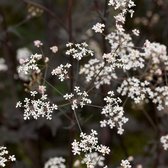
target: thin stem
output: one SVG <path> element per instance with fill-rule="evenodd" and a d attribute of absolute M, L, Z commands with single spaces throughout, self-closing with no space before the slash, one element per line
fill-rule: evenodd
<path fill-rule="evenodd" d="M 125 107 L 126 103 L 128 99 L 128 95 L 124 101 L 122 106 Z"/>
<path fill-rule="evenodd" d="M 81 133 L 82 131 L 79 120 L 77 114 L 75 110 L 73 110 L 76 121 L 80 131 Z"/>
<path fill-rule="evenodd" d="M 51 84 L 46 80 L 44 78 L 45 82 L 46 83 L 51 87 L 62 96 L 64 96 L 58 89 Z"/>
<path fill-rule="evenodd" d="M 57 106 L 59 107 L 64 107 L 71 104 L 70 101 L 69 103 L 65 103 L 60 105 Z"/>
<path fill-rule="evenodd" d="M 61 110 L 61 109 L 58 105 L 58 108 L 60 112 L 56 114 L 59 115 L 57 116 L 63 115 L 70 121 L 71 121 L 72 124 L 75 125 L 75 122 L 64 112 L 66 111 Z"/>
<path fill-rule="evenodd" d="M 45 81 L 47 80 L 45 80 L 47 76 L 48 65 L 46 63 L 45 69 L 43 82 L 43 85 L 45 85 Z"/>
<path fill-rule="evenodd" d="M 72 42 L 73 41 L 72 34 L 72 8 L 73 0 L 68 0 L 68 7 L 67 11 L 68 19 L 68 28 L 69 42 Z M 74 137 L 74 133 L 75 133 L 73 128 L 71 128 L 69 132 L 70 136 L 69 142 L 70 140 L 69 149 L 69 168 L 72 168 L 73 166 L 73 162 L 74 158 L 71 148 L 71 142 L 72 142 Z M 74 91 L 74 61 L 72 56 L 70 55 L 69 61 L 71 65 L 70 76 L 71 80 L 70 81 L 70 90 L 72 94 Z M 76 121 L 78 125 L 79 129 L 81 129 L 79 123 L 78 124 L 78 119 L 76 114 L 75 111 L 73 116 L 73 111 L 74 110 L 70 109 L 70 117 L 74 122 L 74 115 L 76 120 Z"/>
<path fill-rule="evenodd" d="M 77 85 L 79 73 L 79 61 L 77 61 L 76 70 L 76 74 L 75 79 L 74 86 L 78 86 Z"/>
<path fill-rule="evenodd" d="M 102 109 L 104 107 L 101 106 L 90 104 L 85 105 L 88 106 L 97 108 Z"/>

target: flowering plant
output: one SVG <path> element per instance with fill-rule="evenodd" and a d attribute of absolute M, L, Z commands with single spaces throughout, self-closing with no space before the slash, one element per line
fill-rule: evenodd
<path fill-rule="evenodd" d="M 67 164 L 70 168 L 84 165 L 88 168 L 102 167 L 105 168 L 110 167 L 109 159 L 114 155 L 111 143 L 105 141 L 101 136 L 104 132 L 110 137 L 115 133 L 118 138 L 123 149 L 126 153 L 120 164 L 120 168 L 142 167 L 143 162 L 135 159 L 126 152 L 122 137 L 130 129 L 135 129 L 131 125 L 134 120 L 131 117 L 131 105 L 141 109 L 150 123 L 157 132 L 157 136 L 155 146 L 157 155 L 155 160 L 159 166 L 160 153 L 158 151 L 168 149 L 168 136 L 162 125 L 161 117 L 166 115 L 168 106 L 168 90 L 167 81 L 168 59 L 167 50 L 165 45 L 147 40 L 140 46 L 135 45 L 134 38 L 138 38 L 141 32 L 136 29 L 131 30 L 131 33 L 125 30 L 126 18 L 128 16 L 133 17 L 135 4 L 133 0 L 107 0 L 103 18 L 90 28 L 92 39 L 102 37 L 103 45 L 102 53 L 96 54 L 96 47 L 91 47 L 87 36 L 76 42 L 73 37 L 71 12 L 72 12 L 71 4 L 69 0 L 69 20 L 68 30 L 69 41 L 64 45 L 63 49 L 56 45 L 49 47 L 48 51 L 51 54 L 45 53 L 45 42 L 38 40 L 33 41 L 38 52 L 33 54 L 24 48 L 17 52 L 22 54 L 18 58 L 17 77 L 20 81 L 25 82 L 25 90 L 27 95 L 23 100 L 19 100 L 16 104 L 16 108 L 23 114 L 23 118 L 28 124 L 32 122 L 37 124 L 37 130 L 42 125 L 39 120 L 48 125 L 52 124 L 61 129 L 59 126 L 66 127 L 70 135 L 68 143 L 70 147 L 68 155 L 68 149 L 61 157 L 62 152 L 57 152 L 56 156 L 50 158 L 44 165 L 45 168 L 65 168 Z M 6 161 L 15 161 L 14 155 L 7 157 L 3 157 L 8 154 L 6 147 L 1 147 L 0 162 L 0 166 L 5 166 Z M 112 10 L 114 24 L 112 28 L 108 27 L 107 18 L 106 14 Z M 145 113 L 143 107 L 152 105 L 154 110 L 154 119 L 147 113 Z M 65 58 L 58 63 L 53 61 L 54 57 L 58 57 L 60 53 Z M 95 124 L 90 124 L 90 116 L 96 120 Z M 33 136 L 33 140 L 40 140 L 40 134 L 37 136 Z M 70 122 L 70 126 L 66 126 L 65 118 Z M 3 71 L 7 69 L 3 64 Z M 52 128 L 53 132 L 56 132 L 55 128 Z M 22 50 L 26 51 L 25 56 Z"/>

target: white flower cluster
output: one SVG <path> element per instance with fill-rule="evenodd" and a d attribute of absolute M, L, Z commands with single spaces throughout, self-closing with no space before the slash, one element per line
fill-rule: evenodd
<path fill-rule="evenodd" d="M 105 26 L 105 25 L 101 23 L 97 23 L 91 28 L 97 33 L 103 33 Z"/>
<path fill-rule="evenodd" d="M 120 165 L 121 167 L 122 168 L 131 168 L 133 166 L 131 166 L 129 161 L 127 160 L 122 160 Z"/>
<path fill-rule="evenodd" d="M 68 63 L 65 65 L 62 64 L 60 65 L 56 68 L 52 70 L 51 74 L 54 75 L 58 76 L 58 78 L 60 81 L 64 81 L 64 80 L 69 78 L 68 74 L 68 70 L 71 66 L 72 65 Z"/>
<path fill-rule="evenodd" d="M 135 6 L 135 3 L 131 0 L 110 0 L 109 3 L 109 5 L 114 7 L 115 11 L 116 9 L 120 9 L 121 11 L 120 13 L 113 17 L 116 19 L 116 27 L 117 31 L 122 32 L 124 32 L 124 29 L 122 24 L 124 24 L 126 19 L 125 20 L 126 14 L 128 11 L 131 15 L 132 18 L 134 11 L 135 10 L 130 9 Z"/>
<path fill-rule="evenodd" d="M 9 153 L 6 147 L 2 146 L 0 146 L 0 165 L 1 167 L 5 167 L 6 166 L 6 162 L 12 161 L 12 162 L 16 160 L 15 156 L 13 155 L 9 155 Z"/>
<path fill-rule="evenodd" d="M 128 120 L 128 118 L 124 117 L 124 112 L 123 107 L 119 105 L 122 102 L 120 98 L 115 98 L 114 95 L 113 91 L 109 91 L 107 96 L 104 99 L 107 104 L 103 107 L 101 114 L 105 115 L 105 119 L 102 121 L 100 121 L 101 127 L 106 127 L 108 124 L 112 130 L 115 127 L 117 127 L 118 131 L 117 133 L 119 134 L 123 134 L 124 130 L 123 128 L 123 124 L 125 124 Z"/>
<path fill-rule="evenodd" d="M 111 52 L 110 54 L 106 54 L 102 57 L 109 63 L 110 63 L 117 68 L 123 68 L 123 70 L 128 70 L 132 69 L 135 70 L 138 68 L 143 68 L 144 66 L 144 58 L 143 54 L 140 53 L 139 50 L 133 49 L 134 47 L 134 43 L 133 45 L 132 39 L 130 35 L 123 32 L 113 32 L 106 36 L 106 37 L 111 47 Z"/>
<path fill-rule="evenodd" d="M 126 52 L 128 52 L 128 49 L 132 49 L 134 46 L 133 41 L 132 43 L 132 39 L 130 35 L 125 33 L 126 32 L 119 32 L 116 31 L 112 32 L 106 36 L 106 39 L 109 43 L 111 47 L 111 53 L 116 54 L 114 55 L 119 55 L 121 57 L 123 53 L 125 56 Z"/>
<path fill-rule="evenodd" d="M 54 46 L 50 47 L 50 49 L 53 53 L 57 53 L 58 51 L 58 47 L 57 46 Z"/>
<path fill-rule="evenodd" d="M 152 64 L 158 65 L 158 64 L 162 63 L 164 65 L 168 65 L 168 59 L 166 46 L 158 43 L 153 42 L 151 43 L 150 41 L 146 40 L 146 42 L 144 44 L 144 51 L 143 55 L 144 55 L 146 59 L 150 59 Z"/>
<path fill-rule="evenodd" d="M 45 94 L 45 88 L 41 86 L 39 88 L 39 92 L 41 92 L 40 97 L 41 98 L 36 98 L 38 94 L 38 92 L 36 91 L 30 91 L 31 99 L 29 98 L 25 98 L 24 101 L 24 105 L 21 101 L 17 102 L 16 107 L 16 108 L 20 107 L 24 108 L 24 120 L 29 120 L 30 118 L 31 117 L 35 119 L 38 119 L 40 117 L 45 117 L 49 120 L 53 119 L 52 118 L 52 114 L 54 110 L 57 110 L 57 105 L 53 104 L 52 104 L 47 100 L 48 98 L 47 94 Z"/>
<path fill-rule="evenodd" d="M 123 64 L 123 69 L 126 70 L 130 70 L 131 68 L 136 70 L 137 68 L 141 68 L 141 70 L 144 66 L 144 59 L 139 51 L 134 49 L 131 49 L 129 53 L 127 54 L 129 55 L 124 55 L 121 57 L 121 61 Z"/>
<path fill-rule="evenodd" d="M 88 44 L 85 42 L 81 43 L 73 44 L 75 43 L 69 43 L 66 45 L 69 49 L 66 51 L 66 55 L 71 55 L 73 58 L 78 60 L 78 61 L 82 59 L 83 57 L 88 56 L 93 56 L 93 51 L 89 49 L 88 48 Z"/>
<path fill-rule="evenodd" d="M 135 3 L 131 0 L 109 0 L 109 4 L 110 6 L 114 6 L 115 9 L 120 9 L 118 8 L 122 9 L 131 8 L 135 6 Z"/>
<path fill-rule="evenodd" d="M 86 91 L 81 92 L 80 87 L 76 86 L 74 88 L 74 95 L 73 93 L 69 94 L 65 94 L 63 97 L 66 99 L 64 100 L 68 100 L 72 103 L 71 106 L 72 110 L 74 110 L 80 107 L 83 108 L 83 106 L 88 105 L 86 104 L 91 104 L 91 101 L 88 97 L 88 95 Z"/>
<path fill-rule="evenodd" d="M 162 143 L 164 150 L 167 150 L 168 148 L 168 135 L 164 135 L 166 136 L 162 136 L 160 139 L 161 144 Z"/>
<path fill-rule="evenodd" d="M 37 61 L 41 60 L 42 59 L 42 55 L 40 54 L 33 54 L 35 55 L 31 55 L 30 58 L 25 59 L 21 59 L 19 60 L 21 65 L 18 67 L 18 72 L 21 73 L 21 72 L 27 74 L 31 73 L 29 72 L 35 71 L 36 73 L 40 73 L 41 71 L 39 67 L 38 66 Z"/>
<path fill-rule="evenodd" d="M 104 65 L 106 64 L 102 61 L 97 59 L 90 59 L 89 62 L 82 67 L 81 66 L 80 73 L 80 74 L 84 74 L 86 77 L 86 81 L 87 83 L 92 81 L 93 79 L 94 81 L 95 87 L 98 89 L 101 85 L 106 84 L 110 84 L 112 79 L 116 79 L 117 77 L 114 71 L 114 68 L 112 64 L 110 65 Z"/>
<path fill-rule="evenodd" d="M 104 165 L 104 163 L 105 157 L 100 155 L 96 152 L 94 152 L 92 153 L 86 154 L 84 158 L 83 158 L 81 162 L 82 164 L 86 164 L 87 166 L 87 168 L 95 168 L 97 166 L 103 167 Z"/>
<path fill-rule="evenodd" d="M 55 158 L 51 158 L 45 163 L 44 168 L 66 168 L 65 161 L 65 159 L 61 157 L 53 157 Z"/>
<path fill-rule="evenodd" d="M 39 48 L 44 45 L 43 44 L 40 40 L 39 40 L 35 40 L 34 42 L 34 46 L 38 48 Z"/>
<path fill-rule="evenodd" d="M 81 140 L 79 141 L 76 140 L 76 138 L 72 144 L 72 151 L 74 155 L 79 155 L 84 154 L 84 161 L 86 164 L 88 168 L 94 167 L 95 163 L 95 159 L 91 160 L 91 157 L 90 157 L 92 153 L 97 152 L 103 156 L 110 153 L 110 151 L 109 147 L 106 146 L 101 144 L 101 145 L 98 144 L 98 140 L 97 133 L 95 130 L 91 130 L 91 132 L 88 136 L 86 133 L 81 132 L 80 136 Z M 102 160 L 104 159 L 100 157 L 101 161 Z"/>
<path fill-rule="evenodd" d="M 121 94 L 123 96 L 127 95 L 129 97 L 133 100 L 134 100 L 135 103 L 139 103 L 144 100 L 147 94 L 147 93 L 151 93 L 151 91 L 149 87 L 149 82 L 147 81 L 142 82 L 138 79 L 134 77 L 130 77 L 132 78 L 129 78 L 123 81 L 120 87 L 117 88 L 117 92 Z"/>
<path fill-rule="evenodd" d="M 160 87 L 156 87 L 153 92 L 149 95 L 149 98 L 153 100 L 151 101 L 156 104 L 157 104 L 157 108 L 158 110 L 162 110 L 166 107 L 168 107 L 168 86 L 162 86 Z"/>
<path fill-rule="evenodd" d="M 133 31 L 132 29 L 132 33 L 136 36 L 139 36 L 140 32 L 138 29 L 134 29 Z"/>
<path fill-rule="evenodd" d="M 162 74 L 168 70 L 168 58 L 166 46 L 164 45 L 158 44 L 160 43 L 151 42 L 147 40 L 146 41 L 143 46 L 144 52 L 142 54 L 146 60 L 146 62 L 149 62 L 148 68 L 148 72 L 147 70 L 148 75 L 146 76 L 148 81 L 149 80 L 152 81 L 154 77 L 158 76 L 157 77 L 157 83 L 163 83 L 165 80 L 166 79 L 162 77 Z"/>

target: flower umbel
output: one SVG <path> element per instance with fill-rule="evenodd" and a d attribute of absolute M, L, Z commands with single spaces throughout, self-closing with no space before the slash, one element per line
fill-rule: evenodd
<path fill-rule="evenodd" d="M 39 67 L 38 66 L 37 62 L 42 59 L 42 55 L 40 54 L 33 54 L 35 55 L 31 55 L 30 58 L 24 59 L 20 59 L 20 64 L 21 64 L 18 68 L 18 72 L 21 73 L 21 72 L 27 74 L 31 73 L 33 71 L 37 73 L 40 73 L 41 71 Z"/>
<path fill-rule="evenodd" d="M 25 98 L 23 103 L 19 101 L 16 105 L 16 108 L 21 107 L 24 109 L 24 120 L 29 120 L 32 116 L 32 118 L 37 119 L 40 117 L 45 117 L 49 120 L 53 119 L 52 118 L 52 114 L 54 110 L 58 110 L 56 109 L 58 108 L 56 104 L 51 104 L 50 101 L 46 100 L 48 99 L 48 95 L 45 92 L 45 88 L 41 86 L 40 85 L 39 95 L 37 91 L 30 91 L 30 94 L 31 98 Z M 37 98 L 38 97 L 40 98 Z"/>
<path fill-rule="evenodd" d="M 88 48 L 88 44 L 84 42 L 82 43 L 76 43 L 78 44 L 69 43 L 66 45 L 69 49 L 66 51 L 66 55 L 71 55 L 73 58 L 78 60 L 78 61 L 82 59 L 83 57 L 88 56 L 93 56 L 93 51 L 89 49 Z"/>
<path fill-rule="evenodd" d="M 13 155 L 8 155 L 9 152 L 8 151 L 6 147 L 2 146 L 0 146 L 0 166 L 5 167 L 7 162 L 12 161 L 12 162 L 16 160 L 15 156 Z"/>
<path fill-rule="evenodd" d="M 45 163 L 44 168 L 66 168 L 65 161 L 65 159 L 61 157 L 53 157 L 55 158 L 51 158 Z"/>
<path fill-rule="evenodd" d="M 106 146 L 101 144 L 101 145 L 98 144 L 98 140 L 97 133 L 95 130 L 91 130 L 91 132 L 88 136 L 86 133 L 81 132 L 80 135 L 81 140 L 79 141 L 76 140 L 76 138 L 72 144 L 72 151 L 74 155 L 79 155 L 84 154 L 84 158 L 83 163 L 86 163 L 87 167 L 90 168 L 91 164 L 94 168 L 95 164 L 95 161 L 94 157 L 91 157 L 94 152 L 98 153 L 100 155 L 100 159 L 103 160 L 101 156 L 105 156 L 105 155 L 110 153 L 110 151 L 109 147 Z M 97 162 L 96 162 L 97 165 L 99 163 Z"/>
<path fill-rule="evenodd" d="M 86 104 L 91 104 L 91 100 L 87 97 L 89 96 L 87 92 L 85 91 L 82 92 L 80 89 L 80 87 L 76 86 L 74 88 L 74 95 L 73 93 L 67 94 L 66 94 L 63 96 L 65 100 L 69 100 L 72 104 L 71 105 L 72 110 L 74 110 L 80 107 L 83 108 L 83 106 L 88 105 Z"/>
<path fill-rule="evenodd" d="M 122 160 L 120 166 L 121 164 L 121 168 L 131 168 L 132 167 L 129 162 L 128 160 Z"/>
<path fill-rule="evenodd" d="M 60 65 L 56 68 L 52 70 L 51 74 L 54 75 L 58 76 L 58 78 L 61 82 L 64 81 L 64 80 L 69 78 L 68 74 L 68 70 L 71 66 L 72 65 L 68 63 L 65 65 L 62 64 Z"/>
<path fill-rule="evenodd" d="M 124 125 L 128 120 L 128 118 L 124 117 L 124 112 L 123 107 L 119 105 L 122 102 L 120 98 L 115 98 L 114 95 L 113 91 L 109 91 L 107 96 L 104 99 L 107 104 L 103 107 L 101 114 L 103 114 L 105 117 L 106 118 L 102 121 L 100 121 L 101 127 L 106 127 L 108 124 L 112 130 L 115 127 L 117 127 L 118 131 L 117 133 L 119 134 L 123 134 L 124 130 L 122 127 L 123 127 L 123 123 Z"/>

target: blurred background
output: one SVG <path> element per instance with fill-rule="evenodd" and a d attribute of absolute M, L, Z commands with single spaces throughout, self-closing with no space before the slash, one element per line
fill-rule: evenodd
<path fill-rule="evenodd" d="M 68 159 L 67 165 L 72 162 L 72 156 L 70 152 L 71 145 L 70 144 L 74 138 L 78 136 L 79 132 L 66 115 L 70 116 L 69 112 L 69 108 L 64 108 L 62 112 L 55 113 L 51 122 L 44 119 L 25 121 L 23 119 L 23 111 L 15 108 L 17 100 L 23 100 L 26 95 L 23 83 L 28 85 L 29 81 L 20 74 L 17 73 L 18 59 L 24 55 L 39 52 L 33 45 L 34 40 L 40 40 L 44 43 L 43 52 L 52 60 L 50 67 L 55 67 L 61 63 L 69 62 L 69 58 L 65 54 L 65 44 L 71 40 L 75 42 L 87 41 L 92 49 L 94 49 L 98 58 L 103 53 L 109 50 L 101 36 L 93 34 L 91 30 L 92 26 L 97 22 L 105 22 L 108 28 L 106 34 L 114 29 L 114 21 L 113 16 L 115 12 L 107 8 L 107 0 L 73 0 L 71 9 L 69 0 L 0 0 L 0 145 L 6 145 L 11 153 L 16 154 L 17 162 L 9 167 L 26 168 L 40 168 L 44 166 L 45 161 L 54 156 L 62 156 Z M 162 122 L 168 127 L 163 118 L 161 123 L 159 118 L 155 114 L 155 109 L 152 104 L 145 105 L 141 104 L 137 106 L 128 101 L 126 105 L 126 110 L 130 121 L 125 127 L 125 132 L 123 136 L 118 136 L 115 131 L 107 129 L 100 129 L 98 122 L 100 118 L 100 113 L 94 108 L 84 108 L 82 112 L 79 116 L 83 127 L 86 131 L 94 127 L 99 133 L 101 142 L 111 147 L 111 153 L 107 160 L 107 164 L 111 167 L 115 167 L 120 164 L 120 160 L 130 156 L 134 157 L 133 165 L 141 164 L 146 168 L 164 168 L 168 167 L 168 157 L 159 144 L 158 128 Z M 125 28 L 129 34 L 135 28 L 140 29 L 140 37 L 133 39 L 136 45 L 141 47 L 146 39 L 168 45 L 168 0 L 136 0 L 135 14 L 132 19 L 128 16 Z M 57 86 L 58 89 L 65 93 L 69 89 L 69 85 L 59 82 L 48 74 L 47 80 Z M 61 100 L 51 87 L 48 91 L 51 99 Z M 59 51 L 56 55 L 52 54 L 49 48 L 54 45 L 58 45 Z M 99 96 L 102 92 L 96 91 L 95 97 L 96 102 L 102 104 L 102 100 Z M 69 21 L 72 12 L 72 31 L 69 30 Z M 82 167 L 81 165 L 76 167 Z"/>

